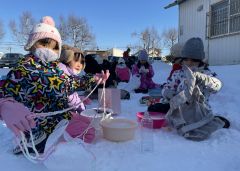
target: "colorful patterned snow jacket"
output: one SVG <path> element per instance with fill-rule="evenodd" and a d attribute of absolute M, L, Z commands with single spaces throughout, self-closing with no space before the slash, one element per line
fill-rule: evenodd
<path fill-rule="evenodd" d="M 13 68 L 8 74 L 6 80 L 0 84 L 0 98 L 13 97 L 17 101 L 24 104 L 30 111 L 35 113 L 48 112 L 58 111 L 63 109 L 68 108 L 68 102 L 67 97 L 74 92 L 76 88 L 84 89 L 94 83 L 94 78 L 78 77 L 69 76 L 63 73 L 64 72 L 57 67 L 58 62 L 45 63 L 38 58 L 30 54 L 25 57 L 25 58 L 20 60 L 17 67 Z M 39 118 L 35 119 L 37 127 L 31 131 L 36 132 L 43 131 L 49 135 L 53 130 L 58 123 L 63 119 L 70 119 L 71 117 L 70 112 L 66 112 L 58 115 Z"/>

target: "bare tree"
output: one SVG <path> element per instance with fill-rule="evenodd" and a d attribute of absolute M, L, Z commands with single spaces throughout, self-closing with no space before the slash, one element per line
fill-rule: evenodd
<path fill-rule="evenodd" d="M 178 32 L 176 28 L 171 28 L 169 29 L 164 31 L 162 35 L 164 40 L 164 46 L 169 49 L 177 42 L 178 36 Z"/>
<path fill-rule="evenodd" d="M 131 54 L 135 54 L 144 47 L 142 47 L 142 46 L 136 43 L 137 44 L 132 44 L 127 46 L 126 49 L 129 48 L 131 49 Z"/>
<path fill-rule="evenodd" d="M 62 16 L 60 16 L 59 19 L 59 24 L 57 26 L 58 29 L 62 39 L 62 41 L 67 41 L 68 35 L 67 24 L 66 19 Z"/>
<path fill-rule="evenodd" d="M 151 28 L 147 28 L 139 34 L 137 33 L 132 33 L 132 37 L 133 36 L 139 35 L 139 37 L 142 43 L 142 48 L 146 49 L 149 55 L 151 56 L 156 55 L 160 56 L 161 52 L 161 38 L 157 30 L 153 27 Z"/>
<path fill-rule="evenodd" d="M 60 17 L 60 22 L 58 26 L 59 31 L 63 39 L 66 43 L 70 43 L 72 46 L 80 48 L 82 50 L 87 49 L 85 48 L 90 47 L 91 48 L 96 47 L 95 41 L 95 37 L 94 36 L 91 32 L 86 19 L 72 15 L 67 17 L 69 18 L 66 21 L 64 17 Z"/>
<path fill-rule="evenodd" d="M 0 41 L 4 36 L 5 34 L 4 30 L 3 26 L 4 28 L 2 21 L 0 19 Z"/>
<path fill-rule="evenodd" d="M 27 42 L 27 40 L 32 29 L 35 24 L 35 20 L 32 15 L 31 12 L 26 11 L 24 12 L 23 12 L 19 19 L 19 21 L 18 26 L 15 20 L 11 20 L 9 23 L 9 26 L 12 33 L 17 42 L 18 42 L 22 45 L 25 45 Z"/>
<path fill-rule="evenodd" d="M 98 48 L 96 41 L 95 43 L 95 38 L 94 41 L 87 47 L 92 50 L 97 50 Z"/>

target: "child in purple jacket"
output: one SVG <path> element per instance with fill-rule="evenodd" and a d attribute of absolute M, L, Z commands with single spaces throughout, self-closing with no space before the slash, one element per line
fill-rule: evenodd
<path fill-rule="evenodd" d="M 85 66 L 85 61 L 83 53 L 78 49 L 77 48 L 73 48 L 69 46 L 63 46 L 63 49 L 61 53 L 60 59 L 59 59 L 61 63 L 58 64 L 58 67 L 64 71 L 64 73 L 68 75 L 69 76 L 75 76 L 79 75 L 84 68 Z M 78 106 L 76 106 L 76 110 L 79 114 L 80 112 L 86 109 L 84 103 L 79 103 L 85 98 L 81 96 L 79 96 L 77 92 L 72 93 L 74 94 L 69 95 L 68 102 L 69 102 L 69 106 L 75 106 L 75 104 L 81 104 Z M 86 102 L 90 102 L 90 100 L 88 98 Z"/>
<path fill-rule="evenodd" d="M 138 57 L 138 61 L 137 64 L 134 65 L 132 69 L 132 75 L 135 75 L 140 77 L 140 83 L 141 81 L 139 88 L 135 89 L 135 93 L 148 93 L 148 89 L 152 89 L 157 87 L 157 86 L 153 81 L 152 79 L 154 75 L 154 72 L 152 66 L 148 61 L 148 55 L 146 51 L 147 50 L 141 50 L 139 53 Z"/>

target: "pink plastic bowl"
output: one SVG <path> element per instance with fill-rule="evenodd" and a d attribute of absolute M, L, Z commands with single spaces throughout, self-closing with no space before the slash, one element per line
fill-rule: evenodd
<path fill-rule="evenodd" d="M 153 127 L 154 129 L 158 129 L 162 127 L 166 126 L 166 122 L 165 115 L 164 113 L 154 112 L 149 112 L 150 115 L 153 120 Z M 139 123 L 143 117 L 144 113 L 145 112 L 137 112 L 137 115 L 136 113 Z"/>

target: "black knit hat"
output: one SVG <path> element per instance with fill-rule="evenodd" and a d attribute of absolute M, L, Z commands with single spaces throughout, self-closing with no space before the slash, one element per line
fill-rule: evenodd
<path fill-rule="evenodd" d="M 188 40 L 183 47 L 182 52 L 182 58 L 196 59 L 197 60 L 203 61 L 205 57 L 204 48 L 204 46 L 202 40 L 199 38 L 192 38 Z"/>

